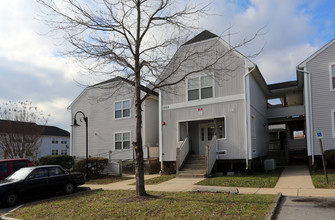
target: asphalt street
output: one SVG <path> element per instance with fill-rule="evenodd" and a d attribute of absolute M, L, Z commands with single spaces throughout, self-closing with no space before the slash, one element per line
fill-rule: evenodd
<path fill-rule="evenodd" d="M 295 220 L 299 219 L 310 220 L 331 220 L 335 219 L 335 198 L 315 197 L 298 197 L 284 196 L 281 201 L 274 219 L 281 220 Z"/>

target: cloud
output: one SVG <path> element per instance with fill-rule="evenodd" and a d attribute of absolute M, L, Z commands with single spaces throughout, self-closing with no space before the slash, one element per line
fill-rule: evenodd
<path fill-rule="evenodd" d="M 258 66 L 264 77 L 268 83 L 272 83 L 281 81 L 294 80 L 296 72 L 295 69 L 297 65 L 323 45 L 311 45 L 308 40 L 314 35 L 317 28 L 311 23 L 312 16 L 306 8 L 310 8 L 309 4 L 316 4 L 312 1 L 292 0 L 251 0 L 241 6 L 241 1 L 231 0 L 225 1 L 217 1 L 215 5 L 215 13 L 221 14 L 221 16 L 214 16 L 204 21 L 204 26 L 217 33 L 221 33 L 228 28 L 231 27 L 225 34 L 231 34 L 224 39 L 234 45 L 241 43 L 245 39 L 250 39 L 259 29 L 264 28 L 260 32 L 265 34 L 259 36 L 249 44 L 237 49 L 243 54 L 247 56 L 255 54 L 263 48 L 262 54 L 252 59 Z"/>

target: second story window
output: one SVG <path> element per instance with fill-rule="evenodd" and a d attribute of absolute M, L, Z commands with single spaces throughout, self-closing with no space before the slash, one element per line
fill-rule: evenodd
<path fill-rule="evenodd" d="M 199 77 L 188 79 L 187 85 L 188 93 L 188 101 L 197 100 L 201 99 L 212 98 L 213 96 L 213 80 L 211 76 L 201 76 L 203 77 Z"/>
<path fill-rule="evenodd" d="M 115 102 L 115 117 L 116 119 L 121 118 L 129 118 L 130 116 L 130 100 L 123 100 L 125 101 L 121 101 Z"/>
<path fill-rule="evenodd" d="M 63 138 L 62 138 L 60 142 L 62 143 L 60 144 L 67 144 L 67 139 Z"/>
<path fill-rule="evenodd" d="M 334 64 L 332 65 L 331 66 L 331 70 L 330 68 L 331 72 L 330 74 L 331 78 L 331 80 L 330 78 L 331 82 L 331 90 L 335 90 L 335 64 Z"/>
<path fill-rule="evenodd" d="M 58 144 L 58 138 L 56 137 L 52 137 L 52 141 L 51 139 L 52 144 Z"/>

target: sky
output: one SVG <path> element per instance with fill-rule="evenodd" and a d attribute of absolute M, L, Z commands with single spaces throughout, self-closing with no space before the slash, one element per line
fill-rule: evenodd
<path fill-rule="evenodd" d="M 306 59 L 313 53 L 335 38 L 335 6 L 334 1 L 328 0 L 212 0 L 211 11 L 213 15 L 199 20 L 198 25 L 218 35 L 230 33 L 230 38 L 225 39 L 233 45 L 251 37 L 260 29 L 262 34 L 246 47 L 238 48 L 245 55 L 252 55 L 263 48 L 262 52 L 256 57 L 251 59 L 259 68 L 267 83 L 274 83 L 296 79 L 296 66 Z M 9 101 L 16 102 L 26 100 L 30 101 L 47 115 L 50 114 L 48 125 L 56 126 L 66 130 L 70 130 L 71 118 L 67 108 L 83 89 L 77 82 L 83 80 L 82 69 L 75 60 L 69 57 L 60 56 L 58 52 L 62 46 L 61 39 L 56 39 L 48 34 L 48 28 L 41 19 L 38 5 L 35 0 L 1 0 L 0 6 L 0 104 Z M 96 79 L 84 78 L 88 84 L 96 83 Z"/>

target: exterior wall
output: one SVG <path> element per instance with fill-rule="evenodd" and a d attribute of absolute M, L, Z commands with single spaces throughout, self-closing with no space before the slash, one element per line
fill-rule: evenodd
<path fill-rule="evenodd" d="M 332 124 L 331 111 L 335 109 L 335 91 L 330 91 L 330 77 L 329 64 L 335 63 L 335 44 L 331 45 L 315 57 L 309 61 L 306 65 L 307 71 L 309 71 L 311 75 L 312 109 L 312 114 L 313 126 L 312 135 L 314 136 L 313 141 L 315 155 L 320 155 L 320 148 L 319 141 L 315 137 L 315 128 L 323 128 L 324 133 L 324 137 L 322 141 L 324 150 L 335 149 L 335 140 L 332 135 Z"/>
<path fill-rule="evenodd" d="M 163 120 L 166 124 L 162 126 L 163 138 L 163 161 L 176 161 L 176 148 L 180 146 L 183 142 L 178 140 L 178 123 L 188 121 L 212 120 L 215 118 L 225 117 L 226 129 L 226 139 L 218 139 L 218 150 L 227 150 L 227 154 L 226 159 L 241 159 L 245 158 L 245 146 L 246 142 L 245 137 L 245 125 L 244 100 L 239 100 L 222 103 L 218 103 L 200 106 L 203 108 L 203 115 L 199 116 L 198 110 L 197 106 L 193 107 L 173 109 L 163 111 Z M 192 137 L 191 142 L 192 145 L 197 145 L 199 141 L 194 133 L 198 134 L 199 130 L 193 125 L 190 131 Z"/>
<path fill-rule="evenodd" d="M 98 88 L 89 88 L 84 92 L 80 96 L 71 107 L 71 119 L 77 111 L 82 111 L 88 118 L 88 141 L 89 155 L 94 157 L 96 156 L 109 158 L 115 160 L 120 160 L 133 159 L 132 142 L 135 136 L 135 118 L 133 92 L 133 87 L 125 82 L 117 91 L 110 85 L 104 89 Z M 71 151 L 71 155 L 79 157 L 86 157 L 86 139 L 85 122 L 79 120 L 83 116 L 79 113 L 77 116 L 77 122 L 82 126 L 71 129 L 72 136 Z M 115 101 L 129 100 L 131 104 L 129 118 L 115 118 Z M 120 132 L 130 132 L 130 149 L 118 150 L 115 149 L 115 134 Z M 144 145 L 150 144 L 155 145 L 158 141 L 158 135 L 154 133 L 155 137 L 149 138 L 151 129 L 149 128 L 145 137 L 145 141 Z M 141 106 L 145 110 L 152 111 L 155 107 L 154 101 L 148 101 L 148 108 Z M 151 117 L 148 125 L 157 124 L 158 118 Z M 144 118 L 149 118 L 145 116 L 146 112 L 143 112 Z M 144 122 L 142 127 L 146 126 L 146 122 Z M 145 133 L 143 128 L 142 135 Z M 145 151 L 145 157 L 147 155 Z"/>
<path fill-rule="evenodd" d="M 159 139 L 158 141 L 159 134 L 158 113 L 158 100 L 154 98 L 149 98 L 145 100 L 143 107 L 144 116 L 143 120 L 144 128 L 144 141 L 145 145 L 150 144 L 151 146 L 155 146 L 159 144 Z"/>
<path fill-rule="evenodd" d="M 177 85 L 166 88 L 161 91 L 162 113 L 162 125 L 161 130 L 162 134 L 162 147 L 163 161 L 176 161 L 176 148 L 183 144 L 179 139 L 179 122 L 189 122 L 189 132 L 191 148 L 196 149 L 199 144 L 199 127 L 200 121 L 207 121 L 225 117 L 225 126 L 226 138 L 217 140 L 217 150 L 220 151 L 226 150 L 226 155 L 220 156 L 220 159 L 245 159 L 246 153 L 246 125 L 243 76 L 245 73 L 245 59 L 235 53 L 229 53 L 221 59 L 209 70 L 202 71 L 191 75 Z M 178 51 L 174 58 L 177 59 L 190 51 L 208 51 L 206 55 L 194 57 L 189 62 L 185 62 L 177 73 L 169 82 L 181 79 L 185 74 L 208 65 L 210 61 L 223 54 L 227 49 L 221 41 L 216 39 L 212 39 L 185 46 Z M 188 101 L 187 94 L 187 79 L 207 75 L 213 76 L 213 98 L 211 98 Z M 167 69 L 168 73 L 178 61 L 174 60 Z M 192 153 L 200 153 L 196 151 Z"/>
<path fill-rule="evenodd" d="M 255 158 L 267 155 L 268 151 L 268 135 L 269 135 L 267 123 L 267 99 L 252 75 L 251 74 L 249 78 L 250 86 L 250 115 L 253 119 L 251 122 L 251 152 L 252 158 Z"/>
<path fill-rule="evenodd" d="M 52 150 L 58 150 L 58 155 L 61 155 L 61 151 L 65 149 L 68 156 L 70 153 L 69 149 L 70 143 L 70 137 L 66 137 L 50 136 L 42 136 L 42 141 L 39 152 L 39 157 L 37 158 L 45 156 L 52 155 Z M 58 138 L 58 143 L 52 143 L 52 138 Z M 66 143 L 61 143 L 61 139 L 62 140 L 66 141 Z"/>
<path fill-rule="evenodd" d="M 230 52 L 217 62 L 217 63 L 213 68 L 197 73 L 191 74 L 187 79 L 205 75 L 213 76 L 214 86 L 213 98 L 233 96 L 244 92 L 243 76 L 245 73 L 245 61 L 238 56 L 234 52 Z M 182 78 L 185 74 L 208 65 L 209 61 L 217 58 L 218 54 L 222 54 L 227 50 L 221 42 L 215 39 L 202 43 L 198 43 L 189 45 L 180 49 L 180 51 L 186 51 L 185 53 L 191 50 L 193 51 L 202 51 L 209 47 L 211 50 L 215 50 L 214 55 L 211 55 L 192 58 L 190 61 L 183 63 L 184 69 L 180 67 L 180 71 L 168 80 L 168 82 L 174 82 Z M 187 82 L 186 80 L 176 85 L 163 89 L 162 90 L 162 106 L 180 103 L 180 104 L 189 103 L 198 103 L 198 101 L 187 101 Z M 204 100 L 200 100 L 199 105 L 206 101 Z M 172 66 L 175 64 L 177 62 L 171 62 Z M 167 71 L 173 67 L 168 67 Z"/>

